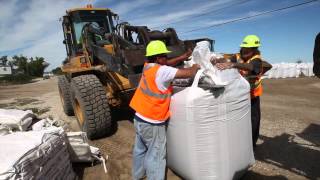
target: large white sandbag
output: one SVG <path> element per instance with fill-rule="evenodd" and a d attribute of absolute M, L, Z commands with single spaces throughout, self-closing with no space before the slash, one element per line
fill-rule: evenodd
<path fill-rule="evenodd" d="M 37 131 L 17 132 L 3 136 L 0 136 L 0 143 L 2 146 L 0 149 L 0 179 L 75 179 L 75 173 L 73 172 L 65 141 L 65 134 L 63 128 L 50 127 L 45 130 Z"/>
<path fill-rule="evenodd" d="M 309 77 L 314 76 L 313 69 L 313 63 L 307 63 L 308 73 L 308 75 Z"/>
<path fill-rule="evenodd" d="M 299 68 L 299 64 L 297 63 L 295 63 L 295 67 L 296 71 L 295 77 L 298 78 L 299 77 L 301 73 L 301 69 Z"/>
<path fill-rule="evenodd" d="M 3 125 L 4 125 L 13 130 L 17 130 L 24 131 L 31 125 L 33 118 L 35 118 L 35 116 L 31 110 L 26 110 L 26 111 L 14 109 L 0 109 L 0 124 Z"/>
<path fill-rule="evenodd" d="M 300 63 L 299 66 L 298 66 L 301 72 L 304 76 L 308 76 L 309 72 L 307 71 L 309 71 L 308 66 L 306 63 Z"/>
<path fill-rule="evenodd" d="M 201 71 L 199 71 L 196 76 L 192 86 L 173 94 L 170 107 L 171 116 L 168 127 L 167 134 L 167 151 L 168 167 L 177 173 L 185 179 L 202 180 L 222 180 L 236 178 L 250 166 L 254 163 L 254 159 L 252 146 L 250 104 L 249 85 L 247 81 L 240 76 L 223 88 L 205 90 L 198 87 L 199 78 Z"/>
<path fill-rule="evenodd" d="M 289 67 L 287 63 L 281 63 L 280 65 L 281 69 L 280 67 L 281 71 L 280 77 L 282 78 L 286 78 L 289 77 Z"/>
<path fill-rule="evenodd" d="M 276 64 L 272 64 L 272 68 L 267 72 L 269 72 L 268 77 L 268 79 L 274 78 L 276 66 L 274 65 Z"/>
<path fill-rule="evenodd" d="M 288 63 L 288 77 L 292 78 L 296 76 L 296 74 L 295 63 Z"/>

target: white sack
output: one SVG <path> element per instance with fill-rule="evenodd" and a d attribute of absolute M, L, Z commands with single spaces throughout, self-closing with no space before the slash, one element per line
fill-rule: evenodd
<path fill-rule="evenodd" d="M 307 63 L 308 73 L 309 78 L 310 77 L 314 76 L 313 69 L 313 63 Z"/>
<path fill-rule="evenodd" d="M 168 166 L 185 179 L 220 180 L 231 179 L 239 175 L 251 165 L 254 163 L 254 159 L 252 145 L 250 104 L 249 85 L 247 81 L 240 76 L 223 88 L 207 90 L 198 87 L 199 78 L 201 71 L 199 71 L 196 76 L 192 86 L 176 93 L 172 97 L 170 108 L 171 114 L 167 132 L 167 152 Z"/>
<path fill-rule="evenodd" d="M 27 128 L 31 125 L 33 117 L 34 119 L 35 117 L 35 116 L 31 110 L 23 111 L 24 110 L 8 109 L 0 109 L 0 124 L 5 125 L 10 128 L 13 129 L 23 131 L 27 130 Z"/>
<path fill-rule="evenodd" d="M 5 135 L 10 134 L 10 128 L 7 127 L 3 125 L 0 125 L 0 136 L 4 136 Z"/>
<path fill-rule="evenodd" d="M 67 132 L 68 150 L 69 148 L 70 157 L 72 162 L 92 162 L 94 159 L 91 152 L 90 146 L 88 143 L 88 139 L 85 132 Z"/>
<path fill-rule="evenodd" d="M 301 72 L 304 76 L 308 76 L 309 72 L 308 65 L 305 63 L 300 63 L 299 66 L 298 66 Z"/>
<path fill-rule="evenodd" d="M 191 67 L 195 63 L 200 65 L 201 69 L 205 70 L 204 71 L 204 77 L 209 77 L 206 79 L 204 79 L 206 83 L 213 85 L 220 86 L 224 86 L 228 84 L 234 80 L 235 79 L 239 78 L 239 76 L 241 76 L 236 69 L 229 69 L 222 71 L 218 70 L 210 61 L 211 57 L 221 58 L 223 56 L 217 53 L 211 52 L 210 49 L 210 43 L 207 41 L 201 41 L 200 43 L 199 41 L 193 51 L 191 60 L 186 62 L 187 66 L 187 67 Z"/>
<path fill-rule="evenodd" d="M 3 146 L 0 150 L 0 179 L 44 179 L 48 178 L 53 179 L 74 179 L 75 175 L 71 168 L 71 165 L 65 142 L 65 137 L 63 129 L 61 128 L 52 127 L 42 131 L 17 132 L 3 136 L 0 136 L 0 144 Z"/>

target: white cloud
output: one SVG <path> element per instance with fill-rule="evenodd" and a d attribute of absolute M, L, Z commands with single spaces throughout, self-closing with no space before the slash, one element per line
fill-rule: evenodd
<path fill-rule="evenodd" d="M 217 9 L 222 5 L 224 5 L 234 0 L 219 0 L 217 1 L 211 1 L 207 3 L 201 3 L 195 2 L 187 6 L 178 7 L 178 9 L 170 10 L 168 11 L 170 12 L 163 12 L 160 14 L 154 14 L 153 16 L 149 16 L 142 19 L 133 21 L 133 23 L 140 25 L 147 25 L 150 27 L 156 27 L 181 20 L 183 19 L 187 19 L 193 16 L 199 15 L 205 12 L 207 12 L 211 10 Z M 185 21 L 189 24 L 191 22 Z"/>
<path fill-rule="evenodd" d="M 62 62 L 66 57 L 65 47 L 63 43 L 62 44 L 63 38 L 63 33 L 61 32 L 57 32 L 59 33 L 54 33 L 49 36 L 37 41 L 37 43 L 25 49 L 21 52 L 24 55 L 28 57 L 34 57 L 36 56 L 41 57 L 45 57 L 45 60 L 50 64 L 49 69 L 51 69 L 61 65 Z"/>
<path fill-rule="evenodd" d="M 61 24 L 58 19 L 65 14 L 66 9 L 83 6 L 89 1 L 81 0 L 31 0 L 25 1 L 19 0 L 1 1 L 0 12 L 0 55 L 8 52 L 12 52 L 29 56 L 41 56 L 48 60 L 51 65 L 50 68 L 58 66 L 65 57 L 65 48 L 62 42 L 63 38 Z M 152 27 L 190 18 L 208 11 L 221 8 L 236 0 L 221 0 L 202 2 L 204 1 L 187 1 L 183 2 L 179 1 L 145 0 L 114 1 L 110 0 L 98 0 L 93 2 L 101 7 L 105 4 L 115 12 L 122 16 L 132 18 L 136 15 L 139 15 L 130 23 L 134 25 L 145 25 Z M 173 26 L 179 31 L 185 31 L 189 29 L 222 22 L 227 20 L 222 18 L 216 18 L 215 22 L 203 17 Z M 158 4 L 161 9 L 157 9 Z M 171 24 L 164 27 L 172 26 Z"/>
<path fill-rule="evenodd" d="M 129 0 L 131 1 L 121 2 L 120 2 L 111 8 L 115 11 L 114 12 L 120 15 L 124 15 L 128 13 L 130 13 L 134 10 L 138 8 L 142 8 L 147 6 L 156 4 L 162 1 L 160 0 L 137 0 L 133 1 Z"/>
<path fill-rule="evenodd" d="M 61 26 L 58 20 L 64 13 L 66 8 L 77 4 L 76 1 L 68 1 L 62 0 L 50 1 L 46 1 L 32 0 L 27 3 L 23 4 L 24 7 L 20 10 L 11 6 L 18 6 L 21 1 L 9 4 L 3 9 L 7 9 L 16 10 L 11 14 L 15 14 L 16 21 L 12 21 L 12 19 L 8 18 L 5 19 L 1 17 L 0 23 L 4 25 L 9 28 L 2 28 L 0 31 L 0 47 L 1 51 L 7 51 L 26 47 L 32 45 L 38 41 L 42 39 L 47 37 L 51 33 L 56 32 Z"/>
<path fill-rule="evenodd" d="M 44 1 L 36 0 L 24 1 L 12 0 L 1 3 L 0 16 L 0 22 L 1 26 L 0 33 L 0 54 L 4 54 L 1 52 L 17 52 L 17 54 L 21 54 L 29 56 L 42 56 L 49 61 L 54 66 L 59 65 L 65 56 L 64 46 L 62 42 L 63 38 L 61 24 L 58 19 L 65 14 L 66 9 L 82 6 L 85 4 L 77 0 L 64 0 Z"/>

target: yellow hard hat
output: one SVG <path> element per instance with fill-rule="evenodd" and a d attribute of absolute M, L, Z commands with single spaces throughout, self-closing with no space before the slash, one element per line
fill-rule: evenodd
<path fill-rule="evenodd" d="M 253 47 L 258 47 L 262 44 L 260 44 L 260 40 L 258 36 L 254 35 L 247 35 L 243 40 L 241 44 L 240 43 L 240 47 L 250 48 Z"/>
<path fill-rule="evenodd" d="M 150 44 L 147 45 L 146 52 L 146 56 L 152 56 L 162 54 L 166 54 L 172 52 L 168 50 L 164 42 L 163 42 L 159 40 L 155 40 L 148 43 Z"/>

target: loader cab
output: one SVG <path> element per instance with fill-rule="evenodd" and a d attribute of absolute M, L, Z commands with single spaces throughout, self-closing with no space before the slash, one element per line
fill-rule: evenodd
<path fill-rule="evenodd" d="M 85 25 L 89 23 L 95 27 L 103 30 L 108 33 L 113 33 L 115 28 L 112 17 L 118 16 L 112 12 L 108 9 L 100 8 L 80 8 L 76 9 L 68 10 L 66 15 L 63 18 L 62 23 L 64 35 L 64 41 L 63 41 L 66 46 L 67 56 L 72 57 L 83 54 L 82 49 L 82 30 Z M 102 36 L 96 36 L 97 40 L 104 38 Z"/>

